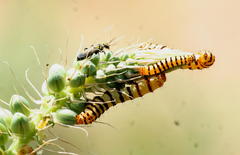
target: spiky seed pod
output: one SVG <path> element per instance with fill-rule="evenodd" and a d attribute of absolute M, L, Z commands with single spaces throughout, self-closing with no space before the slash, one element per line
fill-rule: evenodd
<path fill-rule="evenodd" d="M 4 124 L 0 123 L 0 146 L 4 146 L 7 142 L 9 137 L 7 129 Z"/>
<path fill-rule="evenodd" d="M 18 112 L 14 114 L 13 117 L 11 124 L 11 128 L 12 132 L 16 134 L 17 136 L 21 137 L 25 137 L 29 135 L 29 133 L 32 133 L 30 125 L 30 124 L 29 120 L 30 121 L 28 117 L 21 113 L 18 113 Z"/>
<path fill-rule="evenodd" d="M 14 95 L 11 97 L 10 104 L 10 109 L 12 113 L 14 113 L 18 112 L 22 113 L 27 116 L 30 114 L 30 110 L 29 109 L 30 105 L 28 101 L 23 97 L 19 95 Z"/>
<path fill-rule="evenodd" d="M 6 109 L 0 108 L 0 123 L 4 124 L 5 126 L 9 128 L 12 120 L 12 116 L 13 117 L 11 112 L 10 111 Z"/>
<path fill-rule="evenodd" d="M 69 109 L 61 109 L 57 111 L 55 117 L 56 115 L 56 119 L 61 123 L 68 125 L 74 125 L 76 122 L 76 118 L 74 117 L 78 114 L 73 111 Z"/>
<path fill-rule="evenodd" d="M 86 76 L 81 72 L 77 70 L 72 69 L 68 71 L 68 75 L 67 80 L 69 81 L 69 85 L 74 88 L 80 87 L 80 86 L 84 85 Z"/>
<path fill-rule="evenodd" d="M 64 67 L 60 65 L 56 64 L 55 64 L 53 65 L 52 65 L 49 71 L 49 76 L 47 80 L 47 84 L 50 89 L 55 92 L 61 92 L 65 87 L 65 79 L 66 75 Z"/>
<path fill-rule="evenodd" d="M 98 54 L 94 54 L 91 58 L 90 60 L 93 64 L 97 66 L 100 60 L 100 55 Z"/>
<path fill-rule="evenodd" d="M 95 76 L 96 74 L 96 70 L 97 72 L 96 66 L 90 61 L 85 63 L 84 64 L 81 71 L 83 71 L 81 72 L 88 76 Z"/>

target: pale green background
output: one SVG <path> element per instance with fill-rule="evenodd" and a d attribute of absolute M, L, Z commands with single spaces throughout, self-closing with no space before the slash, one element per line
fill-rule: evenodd
<path fill-rule="evenodd" d="M 6 65 L 1 64 L 0 69 L 0 97 L 7 101 L 15 91 L 13 87 L 17 87 L 20 94 L 25 95 L 19 86 L 23 84 L 32 95 L 37 96 L 26 83 L 23 72 L 30 67 L 30 77 L 35 85 L 39 88 L 44 78 L 41 73 L 41 69 L 37 64 L 35 56 L 29 46 L 32 45 L 37 49 L 42 63 L 42 67 L 46 69 L 44 64 L 65 63 L 66 56 L 70 65 L 76 53 L 82 36 L 84 36 L 85 46 L 102 41 L 106 41 L 114 37 L 125 36 L 116 46 L 125 46 L 130 43 L 134 43 L 138 40 L 144 41 L 152 38 L 173 48 L 189 51 L 195 51 L 205 49 L 211 50 L 216 56 L 216 64 L 209 69 L 201 71 L 177 71 L 168 75 L 164 87 L 135 101 L 114 107 L 105 113 L 99 120 L 110 124 L 117 129 L 101 124 L 94 124 L 86 129 L 90 132 L 88 138 L 79 130 L 62 128 L 54 130 L 55 134 L 64 138 L 78 146 L 82 151 L 60 142 L 67 150 L 82 154 L 105 155 L 159 155 L 240 155 L 240 104 L 239 100 L 240 72 L 238 67 L 240 54 L 239 48 L 240 40 L 239 0 L 132 0 L 123 0 L 119 1 L 101 0 L 44 0 L 40 1 L 34 0 L 0 0 L 0 59 L 9 62 L 15 72 L 18 82 L 14 79 Z M 59 47 L 63 51 L 62 60 L 59 52 Z M 179 121 L 180 125 L 176 126 L 173 121 Z"/>

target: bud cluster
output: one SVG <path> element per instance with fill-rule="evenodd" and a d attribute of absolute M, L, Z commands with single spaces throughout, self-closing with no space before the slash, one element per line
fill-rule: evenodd
<path fill-rule="evenodd" d="M 72 125 L 76 125 L 76 116 L 82 112 L 83 112 L 88 102 L 87 93 L 94 92 L 93 88 L 98 88 L 111 89 L 117 87 L 124 87 L 124 80 L 128 80 L 137 73 L 130 67 L 136 65 L 130 61 L 126 61 L 133 59 L 134 55 L 130 56 L 126 54 L 118 57 L 114 56 L 111 51 L 100 53 L 96 53 L 89 57 L 80 61 L 75 61 L 72 68 L 66 70 L 62 65 L 54 64 L 50 67 L 47 79 L 42 83 L 42 91 L 43 97 L 36 102 L 40 105 L 39 109 L 33 109 L 30 104 L 35 101 L 28 101 L 25 97 L 18 95 L 13 95 L 9 102 L 9 110 L 0 108 L 0 154 L 4 154 L 8 155 L 17 154 L 27 148 L 31 148 L 28 143 L 35 139 L 38 139 L 38 145 L 41 145 L 44 138 L 44 136 L 38 133 L 49 126 L 54 126 L 55 124 Z"/>

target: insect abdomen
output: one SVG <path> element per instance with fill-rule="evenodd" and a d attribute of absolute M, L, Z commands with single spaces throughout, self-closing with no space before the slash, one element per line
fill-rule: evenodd
<path fill-rule="evenodd" d="M 89 103 L 87 104 L 85 109 L 83 112 L 76 116 L 76 124 L 90 124 L 98 118 L 107 110 L 111 107 L 117 105 L 115 104 L 126 102 L 124 101 L 132 100 L 136 98 L 141 97 L 146 94 L 150 92 L 152 92 L 156 89 L 161 87 L 166 80 L 165 74 L 159 74 L 161 75 L 150 76 L 146 77 L 146 76 L 140 79 L 133 81 L 126 86 L 125 88 L 121 89 L 115 89 L 111 91 L 107 91 L 101 96 L 96 96 L 93 100 L 93 102 L 99 102 L 97 103 Z"/>

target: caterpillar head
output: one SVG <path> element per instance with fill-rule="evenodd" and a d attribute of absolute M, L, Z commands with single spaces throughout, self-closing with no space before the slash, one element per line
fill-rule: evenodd
<path fill-rule="evenodd" d="M 200 53 L 200 55 L 198 59 L 197 60 L 197 61 L 202 68 L 207 68 L 211 66 L 215 61 L 215 57 L 211 52 L 205 51 L 207 52 Z"/>

